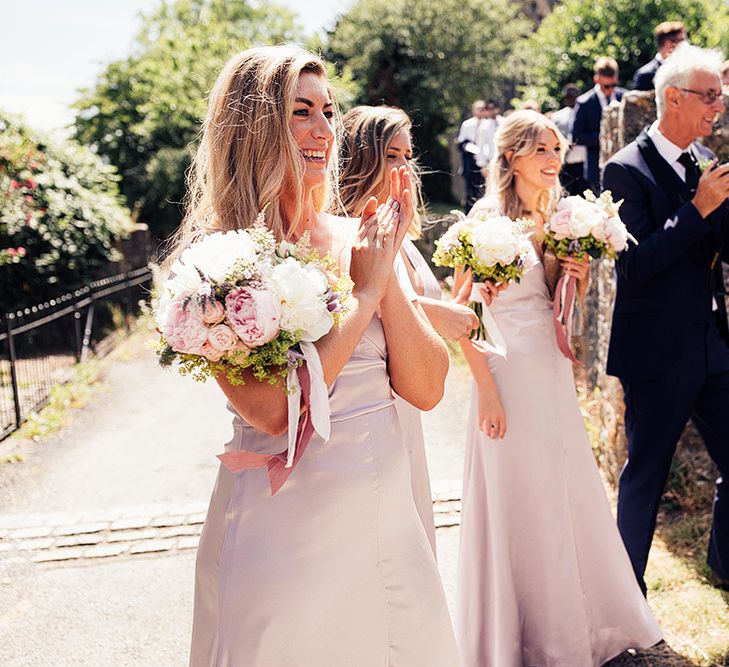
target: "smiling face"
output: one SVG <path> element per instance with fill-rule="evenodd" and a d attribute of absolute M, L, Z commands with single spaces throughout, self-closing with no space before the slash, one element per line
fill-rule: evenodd
<path fill-rule="evenodd" d="M 516 180 L 522 188 L 545 190 L 557 186 L 561 163 L 561 144 L 555 133 L 549 129 L 543 129 L 539 135 L 536 152 L 532 155 L 516 157 L 513 162 L 513 168 Z"/>
<path fill-rule="evenodd" d="M 694 71 L 689 78 L 685 88 L 697 92 L 688 92 L 673 88 L 666 90 L 667 108 L 678 119 L 686 136 L 693 139 L 712 135 L 713 125 L 719 115 L 725 110 L 725 106 L 720 95 L 721 91 L 721 81 L 719 77 L 709 72 L 701 71 Z M 712 93 L 718 94 L 717 98 L 710 104 L 706 103 L 700 93 Z"/>
<path fill-rule="evenodd" d="M 385 170 L 381 180 L 373 191 L 377 192 L 374 195 L 380 203 L 384 203 L 388 199 L 390 186 L 389 179 L 390 171 L 394 168 L 398 168 L 404 165 L 410 172 L 410 163 L 413 158 L 413 153 L 411 136 L 409 130 L 404 127 L 395 133 L 386 148 L 385 155 Z"/>
<path fill-rule="evenodd" d="M 318 74 L 305 72 L 300 75 L 296 89 L 293 111 L 289 126 L 305 164 L 304 181 L 304 188 L 310 190 L 325 183 L 334 137 L 334 108 L 325 79 Z"/>

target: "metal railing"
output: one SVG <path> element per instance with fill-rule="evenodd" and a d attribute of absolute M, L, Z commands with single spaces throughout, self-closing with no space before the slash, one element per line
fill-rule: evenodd
<path fill-rule="evenodd" d="M 148 301 L 152 282 L 152 272 L 148 267 L 135 270 L 96 281 L 72 293 L 65 294 L 51 301 L 0 316 L 0 441 L 21 426 L 31 412 L 39 410 L 48 402 L 53 387 L 68 380 L 76 363 L 86 360 L 89 355 L 104 356 L 112 349 L 121 331 L 129 333 L 144 302 Z"/>

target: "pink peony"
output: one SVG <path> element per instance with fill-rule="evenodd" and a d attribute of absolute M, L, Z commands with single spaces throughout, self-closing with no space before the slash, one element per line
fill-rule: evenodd
<path fill-rule="evenodd" d="M 227 295 L 225 303 L 228 320 L 232 328 L 247 347 L 258 347 L 274 339 L 279 334 L 279 321 L 281 314 L 281 306 L 279 300 L 271 291 L 255 289 L 248 287 L 241 287 L 233 290 Z"/>
<path fill-rule="evenodd" d="M 239 340 L 234 331 L 228 326 L 224 324 L 218 324 L 212 327 L 211 327 L 208 333 L 208 341 L 213 347 L 222 352 L 229 350 L 234 349 L 238 340 Z"/>
<path fill-rule="evenodd" d="M 572 210 L 565 208 L 555 212 L 549 220 L 549 230 L 553 233 L 556 240 L 561 240 L 570 237 L 571 233 L 570 222 L 572 215 Z"/>
<path fill-rule="evenodd" d="M 209 328 L 203 323 L 200 307 L 192 300 L 184 308 L 181 301 L 173 301 L 169 306 L 163 328 L 163 334 L 166 340 L 173 350 L 180 352 L 194 354 L 201 354 L 201 346 L 207 341 Z"/>
<path fill-rule="evenodd" d="M 213 325 L 221 323 L 225 316 L 225 308 L 221 302 L 213 299 L 214 300 L 206 300 L 202 309 L 202 318 L 205 323 Z"/>
<path fill-rule="evenodd" d="M 218 349 L 211 344 L 210 341 L 206 341 L 201 345 L 200 352 L 204 357 L 210 361 L 215 362 L 219 361 L 223 357 L 224 352 Z"/>

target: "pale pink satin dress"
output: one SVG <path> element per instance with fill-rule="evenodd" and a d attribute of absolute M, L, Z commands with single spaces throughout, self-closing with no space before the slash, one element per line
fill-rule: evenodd
<path fill-rule="evenodd" d="M 418 512 L 434 553 L 436 553 L 436 534 L 434 522 L 433 504 L 422 423 L 421 411 L 397 395 L 395 403 L 404 435 L 407 449 L 410 457 L 412 490 Z M 438 300 L 443 296 L 440 285 L 427 262 L 420 253 L 411 239 L 405 237 L 402 247 L 412 267 L 422 282 L 423 294 L 418 295 L 409 278 L 407 271 L 403 265 L 397 275 L 402 284 L 407 281 L 408 292 L 414 301 L 419 295 Z"/>
<path fill-rule="evenodd" d="M 462 505 L 456 616 L 457 637 L 465 667 L 597 667 L 630 647 L 648 647 L 660 641 L 662 635 L 637 584 L 604 491 L 579 409 L 571 365 L 558 350 L 552 319 L 552 308 L 541 263 L 537 263 L 519 284 L 511 284 L 489 307 L 508 346 L 506 359 L 492 354 L 488 360 L 506 413 L 507 433 L 503 440 L 490 440 L 477 427 L 477 395 L 474 383 L 469 419 Z"/>
<path fill-rule="evenodd" d="M 331 436 L 326 443 L 315 433 L 300 462 L 277 495 L 272 498 L 265 469 L 253 469 L 234 474 L 220 468 L 197 554 L 193 627 L 190 665 L 194 667 L 456 667 L 459 663 L 455 639 L 434 555 L 413 501 L 409 461 L 387 373 L 387 353 L 381 321 L 375 316 L 330 390 Z M 234 412 L 233 435 L 225 450 L 243 449 L 274 454 L 286 450 L 286 435 L 274 437 L 253 429 Z"/>

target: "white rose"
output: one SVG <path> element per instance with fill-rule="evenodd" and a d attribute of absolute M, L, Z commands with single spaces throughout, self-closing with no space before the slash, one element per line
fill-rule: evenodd
<path fill-rule="evenodd" d="M 173 295 L 177 298 L 183 298 L 195 294 L 202 284 L 202 280 L 198 272 L 191 266 L 184 264 L 178 259 L 173 263 L 170 274 L 172 277 L 167 280 L 164 287 Z"/>
<path fill-rule="evenodd" d="M 500 216 L 490 218 L 482 223 L 474 226 L 472 233 L 473 252 L 478 261 L 486 266 L 492 266 L 498 263 L 505 265 L 512 263 L 519 254 L 519 240 L 515 232 L 514 223 L 507 217 Z"/>
<path fill-rule="evenodd" d="M 303 265 L 293 258 L 288 258 L 273 267 L 267 281 L 267 286 L 277 295 L 281 302 L 281 318 L 279 324 L 282 329 L 292 332 L 296 331 L 300 332 L 303 340 L 313 342 L 325 335 L 333 326 L 333 316 L 328 310 L 325 298 L 329 286 L 325 275 L 315 267 L 310 265 Z"/>
<path fill-rule="evenodd" d="M 612 216 L 606 221 L 607 241 L 612 249 L 616 252 L 621 252 L 627 248 L 629 236 L 626 226 L 618 216 Z"/>
<path fill-rule="evenodd" d="M 256 260 L 257 256 L 255 244 L 245 230 L 236 230 L 227 232 L 216 232 L 205 236 L 199 241 L 194 243 L 183 252 L 180 258 L 181 262 L 188 267 L 198 269 L 212 280 L 218 282 L 222 281 L 231 270 L 234 264 L 240 261 L 246 264 L 253 264 Z"/>
<path fill-rule="evenodd" d="M 599 210 L 585 201 L 585 205 L 578 205 L 573 208 L 570 220 L 570 227 L 573 238 L 582 238 L 590 235 L 594 226 L 599 220 L 601 216 Z"/>

